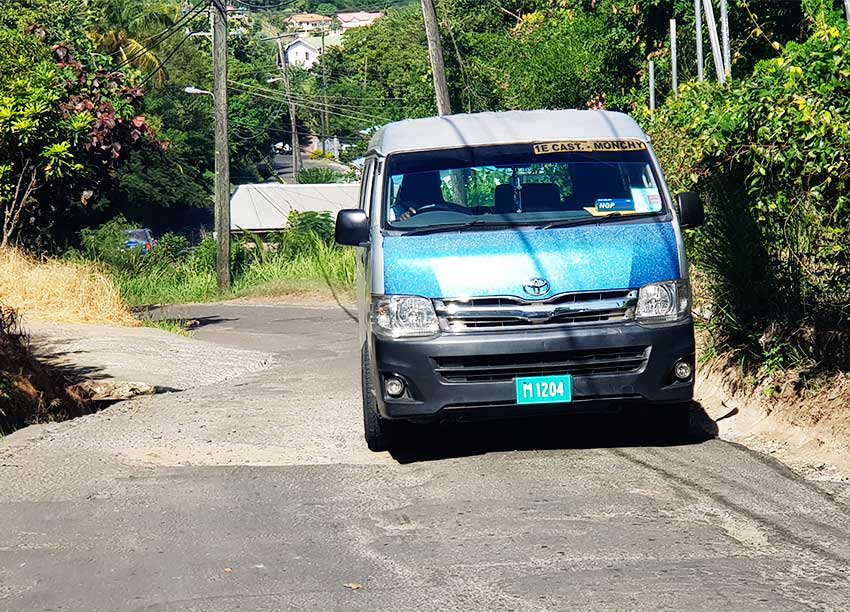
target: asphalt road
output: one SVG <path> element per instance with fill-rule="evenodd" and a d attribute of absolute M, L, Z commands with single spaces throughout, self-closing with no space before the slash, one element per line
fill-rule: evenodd
<path fill-rule="evenodd" d="M 563 419 L 507 424 L 468 425 L 425 430 L 415 448 L 396 456 L 368 453 L 360 437 L 358 351 L 354 325 L 339 307 L 211 305 L 170 311 L 202 322 L 196 338 L 228 347 L 275 355 L 267 369 L 177 393 L 114 405 L 103 412 L 64 424 L 31 428 L 0 442 L 0 610 L 147 611 L 484 611 L 781 611 L 850 609 L 850 491 L 841 484 L 823 485 L 805 481 L 772 460 L 711 437 L 711 424 L 695 405 L 690 443 L 678 446 L 645 446 L 642 434 L 613 419 Z"/>

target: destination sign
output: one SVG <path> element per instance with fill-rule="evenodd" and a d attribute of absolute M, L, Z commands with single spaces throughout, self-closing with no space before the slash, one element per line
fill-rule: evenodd
<path fill-rule="evenodd" d="M 603 152 L 638 151 L 646 149 L 646 145 L 643 141 L 637 140 L 584 140 L 538 143 L 533 145 L 534 154 L 539 155 L 572 152 Z"/>

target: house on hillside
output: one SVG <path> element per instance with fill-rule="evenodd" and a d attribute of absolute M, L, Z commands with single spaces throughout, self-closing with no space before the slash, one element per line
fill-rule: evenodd
<path fill-rule="evenodd" d="M 359 183 L 296 184 L 262 183 L 239 185 L 231 197 L 230 205 L 231 213 L 231 230 L 238 233 L 248 231 L 262 235 L 284 229 L 290 212 L 328 212 L 335 220 L 338 210 L 358 207 Z"/>
<path fill-rule="evenodd" d="M 336 17 L 343 32 L 352 28 L 372 25 L 378 19 L 385 15 L 381 12 L 373 12 L 359 11 L 357 12 L 345 12 L 337 13 Z"/>
<path fill-rule="evenodd" d="M 301 38 L 291 43 L 285 47 L 286 60 L 289 66 L 294 66 L 301 67 L 307 70 L 311 69 L 321 54 L 321 49 L 316 47 L 305 39 Z"/>
<path fill-rule="evenodd" d="M 332 18 L 318 14 L 308 13 L 297 13 L 285 19 L 285 23 L 293 30 L 298 31 L 312 31 L 331 28 L 333 23 Z"/>

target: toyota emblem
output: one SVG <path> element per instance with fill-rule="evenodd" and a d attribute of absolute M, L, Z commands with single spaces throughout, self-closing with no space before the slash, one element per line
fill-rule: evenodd
<path fill-rule="evenodd" d="M 550 283 L 545 278 L 530 278 L 523 286 L 524 291 L 528 294 L 532 296 L 538 297 L 546 295 L 550 290 Z"/>

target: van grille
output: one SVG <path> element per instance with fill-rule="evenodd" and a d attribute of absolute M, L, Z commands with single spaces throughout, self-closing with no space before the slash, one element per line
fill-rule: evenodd
<path fill-rule="evenodd" d="M 532 302 L 514 297 L 485 297 L 466 299 L 454 299 L 434 300 L 435 309 L 440 321 L 442 330 L 447 333 L 461 333 L 483 331 L 496 331 L 537 327 L 616 322 L 631 319 L 637 302 L 637 290 L 593 292 L 562 294 L 546 300 Z"/>
<path fill-rule="evenodd" d="M 434 358 L 436 366 L 435 370 L 446 382 L 483 382 L 508 381 L 518 377 L 527 376 L 569 374 L 580 376 L 601 374 L 632 373 L 640 371 L 649 357 L 649 346 L 623 348 L 561 351 L 555 352 L 439 357 Z"/>

